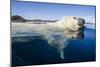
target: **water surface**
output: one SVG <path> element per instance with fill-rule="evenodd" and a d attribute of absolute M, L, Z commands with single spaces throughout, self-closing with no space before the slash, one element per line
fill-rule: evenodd
<path fill-rule="evenodd" d="M 61 59 L 59 53 L 55 47 L 48 45 L 47 41 L 45 40 L 40 39 L 39 37 L 29 36 L 23 37 L 28 39 L 28 41 L 24 42 L 26 41 L 21 41 L 23 42 L 19 41 L 20 42 L 16 41 L 13 41 L 12 44 L 12 65 L 16 66 L 17 64 L 17 66 L 22 65 L 33 65 L 48 64 L 64 63 L 79 62 L 94 61 L 95 61 L 96 57 L 95 59 L 96 55 L 95 57 L 96 53 L 95 55 L 96 48 L 96 44 L 95 31 L 96 30 L 87 28 L 84 31 L 84 39 L 78 40 L 80 39 L 75 40 L 71 40 L 68 46 L 64 49 L 64 53 L 65 59 Z M 13 40 L 17 37 L 15 37 L 11 39 L 13 39 Z"/>

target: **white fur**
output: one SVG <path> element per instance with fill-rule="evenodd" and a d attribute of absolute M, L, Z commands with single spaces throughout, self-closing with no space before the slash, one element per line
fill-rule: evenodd
<path fill-rule="evenodd" d="M 65 17 L 67 16 L 64 17 L 60 20 L 54 23 L 49 23 L 49 22 L 45 24 L 31 24 L 27 22 L 28 23 L 12 23 L 12 34 L 17 35 L 18 32 L 24 32 L 22 33 L 27 32 L 31 32 L 29 33 L 35 32 L 40 34 L 44 36 L 48 34 L 48 35 L 52 33 L 56 33 L 60 34 L 65 37 L 70 38 L 74 37 L 73 38 L 77 37 L 77 35 L 78 31 L 77 31 L 80 27 L 78 24 L 78 20 L 77 19 L 73 19 L 73 18 L 74 17 L 70 16 Z"/>

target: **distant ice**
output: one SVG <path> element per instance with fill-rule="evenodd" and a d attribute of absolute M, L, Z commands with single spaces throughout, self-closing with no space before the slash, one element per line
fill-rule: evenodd
<path fill-rule="evenodd" d="M 86 22 L 85 25 L 86 28 L 95 29 L 95 23 Z"/>

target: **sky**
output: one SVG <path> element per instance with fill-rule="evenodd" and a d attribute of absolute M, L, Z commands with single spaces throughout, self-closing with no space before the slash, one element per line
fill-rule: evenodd
<path fill-rule="evenodd" d="M 88 22 L 90 18 L 91 19 L 92 19 L 93 24 L 95 21 L 95 6 L 87 6 L 79 5 L 65 4 L 61 4 L 47 3 L 32 2 L 24 2 L 26 1 L 23 2 L 12 0 L 12 15 L 19 15 L 25 18 L 26 19 L 31 19 L 29 20 L 34 19 L 38 19 L 53 20 L 57 20 L 63 17 L 64 16 L 76 16 L 83 17 L 87 19 Z"/>

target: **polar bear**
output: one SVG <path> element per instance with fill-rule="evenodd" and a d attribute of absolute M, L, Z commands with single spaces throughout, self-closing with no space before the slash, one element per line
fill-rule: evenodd
<path fill-rule="evenodd" d="M 82 18 L 80 18 L 73 16 L 64 16 L 62 19 L 57 21 L 53 23 L 48 22 L 45 24 L 31 24 L 27 22 L 28 23 L 12 23 L 12 37 L 16 36 L 20 36 L 25 35 L 26 32 L 26 36 L 28 36 L 27 33 L 35 33 L 39 35 L 39 36 L 43 36 L 43 39 L 47 40 L 49 44 L 55 47 L 59 51 L 60 55 L 61 58 L 64 59 L 64 49 L 68 44 L 70 39 L 79 39 L 83 38 L 83 29 L 85 22 L 86 21 Z"/>

